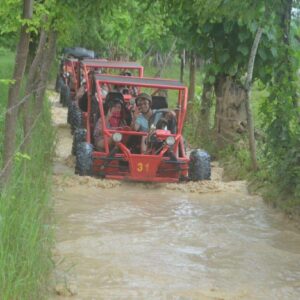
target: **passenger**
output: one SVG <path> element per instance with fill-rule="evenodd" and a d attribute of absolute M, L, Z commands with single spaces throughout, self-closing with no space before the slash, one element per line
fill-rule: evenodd
<path fill-rule="evenodd" d="M 78 90 L 74 98 L 77 105 L 81 110 L 81 111 L 86 112 L 88 111 L 88 97 L 87 84 L 86 79 L 82 79 L 80 88 Z M 103 98 L 105 98 L 108 92 L 108 90 L 107 86 L 103 85 L 101 87 L 101 94 Z M 88 75 L 88 79 L 91 85 L 94 82 L 92 81 L 93 75 L 93 71 L 90 71 Z"/>
<path fill-rule="evenodd" d="M 81 81 L 80 87 L 77 92 L 75 96 L 75 100 L 77 104 L 77 105 L 82 111 L 87 112 L 88 108 L 88 95 L 87 84 L 87 80 L 89 81 L 89 84 L 91 84 L 94 72 L 93 71 L 89 71 L 88 74 L 88 79 L 86 80 L 84 77 Z"/>
<path fill-rule="evenodd" d="M 105 119 L 106 128 L 111 129 L 113 129 L 126 126 L 126 122 L 124 120 L 124 104 L 122 99 L 116 98 L 111 101 L 110 101 L 108 105 L 108 110 Z M 98 119 L 93 133 L 95 146 L 97 151 L 102 151 L 105 149 L 104 145 L 104 141 L 102 124 L 101 119 Z M 111 147 L 112 143 L 112 138 L 110 138 L 109 140 L 109 144 Z"/>
<path fill-rule="evenodd" d="M 77 105 L 82 111 L 87 112 L 87 103 L 88 99 L 87 92 L 86 80 L 84 78 L 81 83 L 81 85 L 77 92 L 75 96 L 75 100 Z"/>
<path fill-rule="evenodd" d="M 137 88 L 133 86 L 130 86 L 127 85 L 123 86 L 119 86 L 117 87 L 118 91 L 119 91 L 124 95 L 129 95 L 136 96 L 137 94 Z M 123 76 L 131 77 L 132 75 L 130 71 L 123 71 L 119 74 Z"/>
<path fill-rule="evenodd" d="M 102 83 L 101 86 L 101 94 L 102 98 L 105 98 L 107 95 L 109 91 L 108 85 L 104 83 Z M 97 75 L 98 74 L 104 74 L 106 73 L 105 69 L 104 69 L 99 68 L 95 69 L 94 73 Z"/>

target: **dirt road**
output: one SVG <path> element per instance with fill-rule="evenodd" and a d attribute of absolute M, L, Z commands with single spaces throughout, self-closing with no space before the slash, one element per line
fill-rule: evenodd
<path fill-rule="evenodd" d="M 75 176 L 73 170 L 74 158 L 70 156 L 72 139 L 69 128 L 66 124 L 66 110 L 53 100 L 53 120 L 58 129 L 58 139 L 54 173 L 55 190 L 53 196 L 55 201 L 56 233 L 56 248 L 53 254 L 56 262 L 55 283 L 56 294 L 50 299 L 225 299 L 300 299 L 300 230 L 289 220 L 266 206 L 260 197 L 248 195 L 245 182 L 222 182 L 222 170 L 215 164 L 213 168 L 213 180 L 206 182 L 174 184 L 148 184 L 128 183 Z"/>

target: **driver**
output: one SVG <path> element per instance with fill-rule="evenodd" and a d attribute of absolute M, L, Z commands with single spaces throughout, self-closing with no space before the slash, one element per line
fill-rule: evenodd
<path fill-rule="evenodd" d="M 139 131 L 148 132 L 152 124 L 156 126 L 160 123 L 159 121 L 163 118 L 168 122 L 176 119 L 176 113 L 167 109 L 158 109 L 160 110 L 151 109 L 152 101 L 152 97 L 146 93 L 142 93 L 137 96 L 135 100 L 140 114 L 137 116 L 134 115 L 132 119 L 133 123 L 133 126 L 136 131 Z M 174 133 L 176 132 L 171 132 Z"/>
<path fill-rule="evenodd" d="M 136 105 L 139 111 L 139 115 L 133 114 L 132 119 L 132 126 L 136 131 L 149 132 L 153 124 L 156 129 L 168 129 L 170 123 L 172 125 L 170 129 L 171 133 L 176 133 L 176 116 L 175 112 L 167 109 L 160 109 L 156 110 L 151 108 L 152 102 L 152 97 L 145 93 L 140 93 L 136 98 Z M 141 149 L 142 153 L 146 153 L 147 149 L 146 142 L 146 136 L 142 136 Z"/>

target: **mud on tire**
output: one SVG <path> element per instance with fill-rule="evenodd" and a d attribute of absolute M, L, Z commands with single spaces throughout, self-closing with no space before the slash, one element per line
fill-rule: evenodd
<path fill-rule="evenodd" d="M 79 128 L 74 131 L 73 139 L 72 150 L 72 155 L 76 155 L 77 149 L 77 145 L 78 147 L 79 143 L 85 142 L 86 138 L 87 129 Z"/>
<path fill-rule="evenodd" d="M 84 127 L 83 126 L 83 121 L 82 112 L 77 106 L 73 104 L 73 107 L 70 114 L 70 119 L 71 131 L 72 135 L 76 129 Z"/>
<path fill-rule="evenodd" d="M 73 110 L 76 108 L 76 104 L 75 101 L 69 101 L 68 106 L 67 119 L 67 123 L 71 125 L 72 125 Z"/>
<path fill-rule="evenodd" d="M 70 89 L 64 82 L 61 86 L 60 93 L 60 103 L 61 103 L 63 107 L 67 107 L 68 104 L 70 100 Z"/>
<path fill-rule="evenodd" d="M 76 158 L 75 173 L 81 176 L 92 176 L 92 157 L 93 147 L 91 144 L 84 142 L 80 142 L 82 143 L 77 144 L 76 154 Z"/>
<path fill-rule="evenodd" d="M 198 149 L 196 149 L 191 152 L 190 156 L 189 169 L 189 179 L 193 181 L 206 180 L 210 180 L 211 174 L 210 155 L 206 152 L 202 150 Z"/>
<path fill-rule="evenodd" d="M 60 93 L 61 89 L 61 87 L 64 83 L 64 81 L 62 77 L 58 74 L 56 78 L 55 87 L 55 91 L 58 93 Z"/>

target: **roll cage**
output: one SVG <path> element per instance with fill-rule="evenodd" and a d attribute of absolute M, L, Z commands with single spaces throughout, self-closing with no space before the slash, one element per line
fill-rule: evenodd
<path fill-rule="evenodd" d="M 100 176 L 115 179 L 126 179 L 139 181 L 176 182 L 188 176 L 188 164 L 189 160 L 186 156 L 182 134 L 183 127 L 187 106 L 187 87 L 177 80 L 150 78 L 131 77 L 101 74 L 94 74 L 92 81 L 94 87 L 93 94 L 99 104 L 100 119 L 102 126 L 102 132 L 104 140 L 104 147 L 103 151 L 96 150 L 95 147 L 92 153 L 93 169 L 92 173 L 96 176 Z M 106 127 L 105 120 L 105 105 L 106 99 L 103 95 L 102 88 L 105 85 L 111 87 L 122 85 L 129 85 L 137 87 L 142 92 L 146 92 L 152 94 L 154 99 L 159 100 L 155 103 L 165 100 L 165 97 L 158 97 L 154 95 L 162 90 L 166 90 L 172 93 L 177 122 L 177 128 L 176 133 L 171 134 L 170 130 L 152 129 L 148 132 L 138 132 L 127 126 L 113 129 Z M 159 146 L 146 154 L 135 150 L 129 142 L 134 137 L 139 140 L 153 138 Z M 86 136 L 86 143 L 93 145 L 93 132 L 95 124 L 93 124 L 91 98 L 88 100 L 88 108 L 85 120 Z M 122 140 L 114 142 L 113 148 L 108 142 L 116 133 L 122 136 Z M 130 98 L 126 98 L 125 101 L 128 109 L 133 106 L 134 95 Z M 168 145 L 166 141 L 169 137 L 174 137 L 174 144 Z"/>

